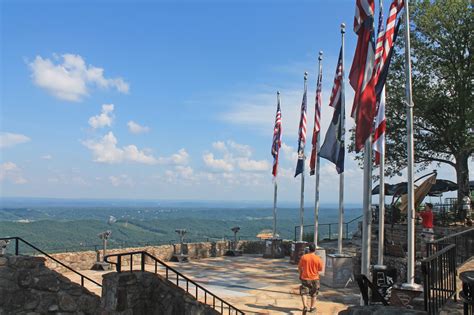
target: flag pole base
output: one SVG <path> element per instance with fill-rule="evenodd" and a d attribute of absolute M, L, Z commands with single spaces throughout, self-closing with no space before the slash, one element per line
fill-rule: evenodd
<path fill-rule="evenodd" d="M 401 283 L 401 288 L 406 290 L 419 291 L 423 292 L 423 286 L 419 284 L 415 283 L 403 283 L 402 285 Z"/>

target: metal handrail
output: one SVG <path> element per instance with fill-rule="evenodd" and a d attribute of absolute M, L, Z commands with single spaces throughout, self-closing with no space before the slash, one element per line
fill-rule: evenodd
<path fill-rule="evenodd" d="M 474 237 L 474 227 L 463 231 L 448 235 L 442 238 L 428 242 L 426 244 L 426 251 L 428 256 L 432 255 L 448 245 L 455 244 L 457 248 L 456 253 L 456 261 L 457 265 L 464 263 L 468 258 L 474 255 L 474 245 L 473 241 Z"/>
<path fill-rule="evenodd" d="M 346 229 L 345 230 L 345 239 L 347 239 L 349 238 L 348 225 L 362 218 L 364 216 L 362 215 L 359 216 L 347 222 L 344 222 L 343 225 L 345 225 Z M 328 232 L 329 240 L 331 240 L 331 227 L 332 225 L 336 225 L 340 224 L 336 222 L 334 223 L 319 223 L 318 226 L 319 228 L 323 226 L 328 226 Z M 298 225 L 297 224 L 294 228 L 294 238 L 295 242 L 297 238 L 297 230 L 301 227 Z M 312 227 L 314 227 L 314 224 L 309 224 L 311 225 L 304 225 L 303 228 Z"/>
<path fill-rule="evenodd" d="M 32 248 L 46 257 L 50 259 L 72 272 L 81 277 L 81 286 L 84 287 L 84 279 L 85 279 L 100 287 L 102 287 L 102 285 L 90 278 L 84 275 L 63 263 L 32 244 L 25 240 L 20 237 L 3 237 L 5 238 L 0 238 L 0 240 L 15 240 L 15 255 L 19 256 L 19 243 L 22 242 L 28 246 Z"/>
<path fill-rule="evenodd" d="M 220 313 L 223 314 L 225 305 L 229 310 L 228 314 L 232 314 L 232 311 L 235 311 L 235 314 L 245 314 L 245 313 L 217 296 L 197 283 L 154 256 L 145 251 L 134 251 L 136 252 L 131 252 L 115 254 L 111 254 L 104 257 L 105 262 L 116 265 L 116 270 L 118 273 L 122 272 L 122 257 L 130 257 L 130 266 L 129 270 L 133 271 L 133 258 L 135 255 L 139 255 L 141 259 L 140 266 L 140 271 L 146 271 L 145 265 L 146 257 L 147 257 L 154 261 L 154 273 L 158 275 L 158 263 L 165 268 L 165 278 L 172 283 L 179 287 L 180 277 L 186 281 L 186 292 L 192 295 L 197 301 L 199 296 L 199 289 L 204 292 L 204 305 L 212 306 L 214 310 L 219 311 L 218 307 L 220 306 Z M 190 291 L 189 284 L 193 284 L 195 288 L 195 292 Z M 169 273 L 170 271 L 177 275 L 175 277 L 171 278 Z M 212 300 L 212 304 L 208 304 L 208 297 Z M 116 262 L 110 259 L 116 256 Z M 218 303 L 216 306 L 216 300 Z"/>
<path fill-rule="evenodd" d="M 421 268 L 423 275 L 424 310 L 430 314 L 437 314 L 439 310 L 445 305 L 447 301 L 453 297 L 455 301 L 457 292 L 456 283 L 457 274 L 456 263 L 456 244 L 451 244 L 441 249 L 434 254 L 426 258 L 421 261 Z"/>
<path fill-rule="evenodd" d="M 467 233 L 474 232 L 474 226 L 473 228 L 467 229 L 463 231 L 448 235 L 442 238 L 438 239 L 435 240 L 430 243 L 444 243 L 452 238 L 455 238 L 462 235 Z"/>

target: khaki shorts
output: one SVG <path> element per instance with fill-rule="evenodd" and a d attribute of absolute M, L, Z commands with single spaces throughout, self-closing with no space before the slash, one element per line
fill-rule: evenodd
<path fill-rule="evenodd" d="M 320 285 L 320 281 L 318 280 L 301 280 L 300 293 L 300 295 L 308 295 L 312 297 L 313 297 L 319 293 Z"/>

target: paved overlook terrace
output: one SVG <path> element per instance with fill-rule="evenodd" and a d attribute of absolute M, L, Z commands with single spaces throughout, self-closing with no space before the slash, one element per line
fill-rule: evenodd
<path fill-rule="evenodd" d="M 216 295 L 248 314 L 301 314 L 302 308 L 301 299 L 299 293 L 299 283 L 297 266 L 289 264 L 288 257 L 280 259 L 264 259 L 261 254 L 245 254 L 239 257 L 227 257 L 223 256 L 208 258 L 193 259 L 188 263 L 167 262 L 167 264 L 195 281 Z M 351 282 L 347 288 L 335 289 L 322 285 L 318 300 L 318 314 L 337 314 L 351 306 L 357 306 L 360 302 L 360 293 L 358 287 Z M 452 301 L 445 306 L 440 314 L 462 314 L 462 303 Z M 103 275 L 112 271 L 101 271 L 83 270 L 82 273 L 100 283 Z M 360 249 L 356 242 L 346 241 L 344 245 L 348 253 L 356 256 Z M 474 269 L 474 258 L 473 258 L 459 268 L 459 273 L 465 270 Z M 101 288 L 90 283 L 85 283 L 86 287 L 97 295 L 101 295 Z M 74 281 L 79 282 L 80 280 L 74 273 L 66 272 L 62 274 Z M 337 246 L 336 242 L 330 242 L 325 244 L 329 252 L 334 251 Z M 146 271 L 154 272 L 154 265 L 146 263 L 145 267 Z M 140 268 L 138 263 L 133 266 L 134 271 Z M 461 283 L 458 278 L 458 291 L 461 287 Z M 129 266 L 122 266 L 123 270 L 128 270 Z M 422 310 L 422 300 L 418 305 Z M 185 283 L 180 284 L 184 290 Z"/>

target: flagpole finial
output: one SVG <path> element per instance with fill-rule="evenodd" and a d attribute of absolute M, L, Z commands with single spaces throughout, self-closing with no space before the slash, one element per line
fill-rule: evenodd
<path fill-rule="evenodd" d="M 345 23 L 341 23 L 341 33 L 343 33 L 344 35 L 345 31 L 345 27 L 346 27 Z"/>
<path fill-rule="evenodd" d="M 319 51 L 319 55 L 318 60 L 321 61 L 322 60 L 323 52 L 324 51 Z"/>
<path fill-rule="evenodd" d="M 277 91 L 277 95 L 280 95 L 280 91 Z"/>
<path fill-rule="evenodd" d="M 305 71 L 304 74 L 304 80 L 306 81 L 307 80 L 308 72 Z"/>

